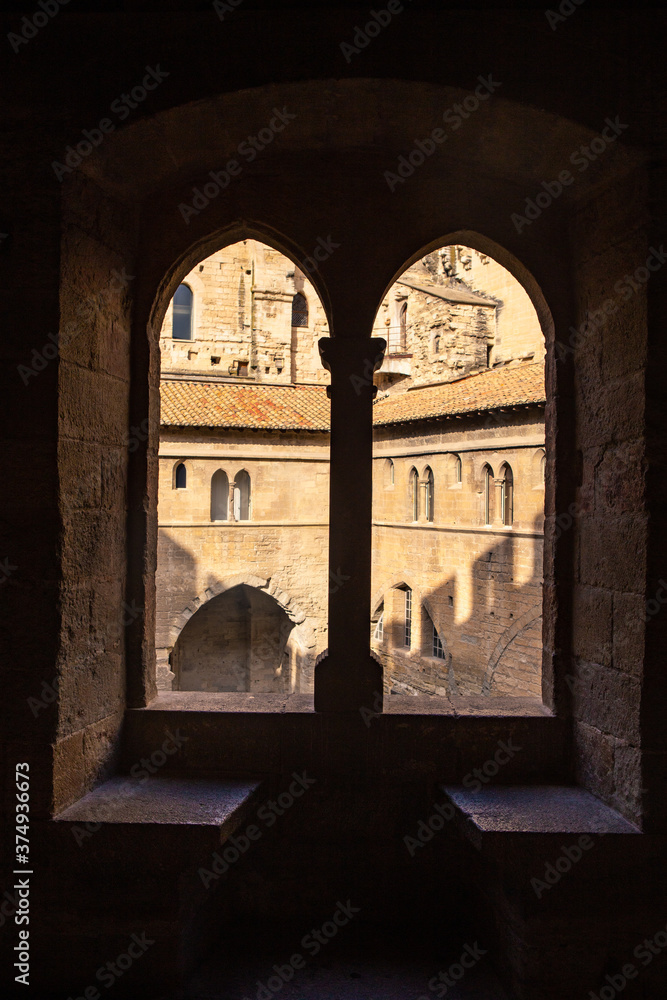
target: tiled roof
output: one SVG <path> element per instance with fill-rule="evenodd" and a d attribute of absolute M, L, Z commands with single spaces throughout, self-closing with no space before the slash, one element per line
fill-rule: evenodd
<path fill-rule="evenodd" d="M 239 383 L 216 383 L 180 380 L 164 380 L 161 385 L 161 425 L 168 426 L 212 427 L 323 431 L 329 430 L 330 407 L 325 385 L 255 385 Z M 374 424 L 385 425 L 545 402 L 544 371 L 542 362 L 520 362 L 468 376 L 453 382 L 414 388 L 378 399 L 374 405 Z"/>
<path fill-rule="evenodd" d="M 161 384 L 161 425 L 182 426 L 328 431 L 330 406 L 325 386 L 311 385 L 254 385 L 234 383 L 219 383 L 173 380 L 164 380 Z"/>
<path fill-rule="evenodd" d="M 471 413 L 506 407 L 545 403 L 544 367 L 541 362 L 519 362 L 465 377 L 453 382 L 410 389 L 401 393 L 395 393 L 377 400 L 374 407 L 374 424 L 381 425 L 406 422 L 442 416 Z"/>

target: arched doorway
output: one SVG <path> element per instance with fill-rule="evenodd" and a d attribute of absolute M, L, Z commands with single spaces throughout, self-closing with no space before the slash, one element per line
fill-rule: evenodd
<path fill-rule="evenodd" d="M 240 692 L 274 693 L 294 691 L 300 664 L 298 644 L 292 634 L 296 627 L 274 598 L 265 592 L 245 584 L 240 584 L 212 598 L 193 615 L 182 630 L 171 654 L 171 663 L 175 676 L 174 687 L 178 690 L 221 692 Z"/>

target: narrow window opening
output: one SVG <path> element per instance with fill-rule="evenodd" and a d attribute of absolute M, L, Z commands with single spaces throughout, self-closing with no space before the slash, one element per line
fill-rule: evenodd
<path fill-rule="evenodd" d="M 493 477 L 493 470 L 487 465 L 484 470 L 484 525 L 491 525 L 491 508 Z"/>
<path fill-rule="evenodd" d="M 174 483 L 176 489 L 187 489 L 187 470 L 185 464 L 179 463 L 176 468 L 175 472 Z"/>
<path fill-rule="evenodd" d="M 172 338 L 176 340 L 192 340 L 192 326 L 193 294 L 188 285 L 180 284 L 174 294 L 173 301 Z"/>
<path fill-rule="evenodd" d="M 428 467 L 425 488 L 425 512 L 426 520 L 433 523 L 434 517 L 434 476 L 432 470 Z"/>
<path fill-rule="evenodd" d="M 407 319 L 408 305 L 406 301 L 401 305 L 399 324 L 399 348 L 401 352 L 405 352 L 407 345 Z"/>
<path fill-rule="evenodd" d="M 412 591 L 410 588 L 406 588 L 405 593 L 405 618 L 404 641 L 405 648 L 410 648 L 412 639 Z"/>
<path fill-rule="evenodd" d="M 410 474 L 410 497 L 412 520 L 414 522 L 418 521 L 419 515 L 419 479 L 417 470 L 413 468 Z"/>
<path fill-rule="evenodd" d="M 214 474 L 211 481 L 211 521 L 227 521 L 229 516 L 228 512 L 229 504 L 229 482 L 228 477 L 223 470 L 217 470 Z"/>
<path fill-rule="evenodd" d="M 250 519 L 250 490 L 251 484 L 249 475 L 244 469 L 235 476 L 233 495 L 234 509 L 234 517 L 235 521 L 245 521 Z"/>
<path fill-rule="evenodd" d="M 511 526 L 513 523 L 514 509 L 514 491 L 513 474 L 511 469 L 508 465 L 504 467 L 504 474 L 501 487 L 501 499 L 502 521 L 505 526 Z"/>
<path fill-rule="evenodd" d="M 295 294 L 292 303 L 292 327 L 307 327 L 309 317 L 308 304 L 306 298 L 301 292 Z"/>
<path fill-rule="evenodd" d="M 446 659 L 444 646 L 434 623 L 432 622 L 432 656 L 442 660 Z"/>

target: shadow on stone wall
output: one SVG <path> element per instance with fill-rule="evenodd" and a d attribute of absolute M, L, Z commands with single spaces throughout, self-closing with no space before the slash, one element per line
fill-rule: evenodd
<path fill-rule="evenodd" d="M 388 693 L 448 695 L 508 695 L 541 697 L 542 631 L 542 540 L 535 540 L 530 579 L 516 586 L 516 538 L 509 534 L 497 539 L 473 560 L 470 567 L 472 588 L 470 612 L 464 620 L 457 620 L 456 611 L 461 599 L 456 574 L 451 573 L 435 589 L 413 587 L 408 573 L 404 582 L 413 589 L 413 635 L 410 649 L 402 645 L 404 616 L 401 601 L 394 603 L 394 614 L 384 621 L 384 642 L 373 640 L 371 644 L 385 667 L 385 689 Z M 443 644 L 443 659 L 432 656 L 432 621 Z M 390 591 L 401 585 L 394 582 L 384 592 L 382 599 L 391 609 Z M 542 532 L 543 517 L 534 518 L 533 531 Z"/>

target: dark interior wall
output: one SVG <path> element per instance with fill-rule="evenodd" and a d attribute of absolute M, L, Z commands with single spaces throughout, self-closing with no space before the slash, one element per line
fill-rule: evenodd
<path fill-rule="evenodd" d="M 646 491 L 645 386 L 647 351 L 646 281 L 644 272 L 636 272 L 651 255 L 649 233 L 646 224 L 646 176 L 632 173 L 614 187 L 595 192 L 572 213 L 572 245 L 576 276 L 577 312 L 576 332 L 567 340 L 577 344 L 574 359 L 576 414 L 574 465 L 576 471 L 572 527 L 563 533 L 572 533 L 574 580 L 571 661 L 567 676 L 571 693 L 578 775 L 582 783 L 632 817 L 642 815 L 640 768 L 642 735 L 641 714 L 648 515 Z"/>
<path fill-rule="evenodd" d="M 545 568 L 545 698 L 566 714 L 572 706 L 566 673 L 593 664 L 574 706 L 582 781 L 634 817 L 640 816 L 640 724 L 656 727 L 651 708 L 640 703 L 638 669 L 645 635 L 636 614 L 646 588 L 648 503 L 657 502 L 659 481 L 645 494 L 644 390 L 647 318 L 660 325 L 659 274 L 618 313 L 619 324 L 598 329 L 577 350 L 575 363 L 556 364 L 554 348 L 646 258 L 655 193 L 647 193 L 642 164 L 647 151 L 659 158 L 652 15 L 611 17 L 581 8 L 554 33 L 541 13 L 404 11 L 400 21 L 347 63 L 340 48 L 366 10 L 244 12 L 242 7 L 221 24 L 212 12 L 150 15 L 63 13 L 13 59 L 6 163 L 13 163 L 0 212 L 12 239 L 0 258 L 10 305 L 5 398 L 10 402 L 11 442 L 26 500 L 5 493 L 7 538 L 2 545 L 15 569 L 6 581 L 11 724 L 6 730 L 54 777 L 57 806 L 76 798 L 109 763 L 126 693 L 131 706 L 153 696 L 152 659 L 159 324 L 180 277 L 208 252 L 251 234 L 303 261 L 322 237 L 339 245 L 313 276 L 336 337 L 367 337 L 380 296 L 405 265 L 441 243 L 461 242 L 490 253 L 526 284 L 543 322 L 549 347 L 547 431 L 550 448 Z M 510 218 L 570 164 L 571 154 L 618 114 L 632 126 L 534 221 L 519 232 Z M 276 107 L 297 115 L 267 148 L 186 224 L 178 207 L 236 155 L 240 141 L 266 127 Z M 443 123 L 443 115 L 489 74 L 502 85 L 409 177 L 392 192 L 383 175 Z M 84 329 L 26 386 L 15 371 L 93 295 L 101 304 Z M 105 117 L 112 119 L 113 131 L 60 184 L 51 166 Z M 109 107 L 157 65 L 170 75 L 123 121 Z M 553 547 L 555 514 L 577 501 L 577 488 L 589 506 Z M 58 698 L 35 717 L 26 699 L 59 676 Z M 653 704 L 664 695 L 656 643 L 650 645 Z M 135 276 L 120 290 L 107 294 L 115 270 Z M 660 453 L 662 439 L 653 409 L 651 453 Z M 632 83 L 630 69 L 642 61 L 647 86 Z M 656 771 L 665 749 L 656 735 L 651 744 Z M 613 478 L 618 460 L 627 471 L 621 485 Z M 663 338 L 655 331 L 652 350 L 659 355 Z M 40 805 L 48 810 L 52 792 L 46 787 Z M 609 631 L 611 609 L 622 630 Z"/>

